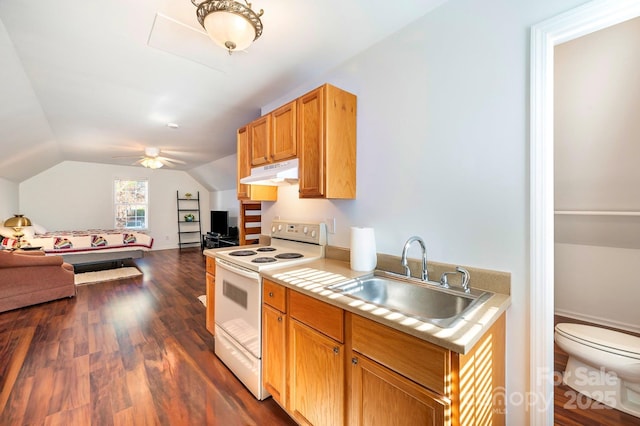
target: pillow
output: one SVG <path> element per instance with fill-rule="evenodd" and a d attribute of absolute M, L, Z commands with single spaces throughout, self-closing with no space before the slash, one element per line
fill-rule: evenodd
<path fill-rule="evenodd" d="M 0 234 L 2 237 L 9 238 L 13 238 L 13 236 L 15 232 L 16 231 L 12 228 L 1 226 L 0 227 Z"/>
<path fill-rule="evenodd" d="M 11 249 L 16 248 L 17 242 L 17 240 L 10 238 L 0 238 L 0 248 L 5 249 Z"/>
<path fill-rule="evenodd" d="M 30 240 L 34 238 L 34 231 L 33 226 L 27 226 L 22 228 L 22 231 L 24 235 L 22 238 L 26 240 Z"/>
<path fill-rule="evenodd" d="M 36 235 L 37 234 L 45 234 L 47 233 L 47 229 L 43 226 L 38 224 L 32 223 L 33 229 Z"/>

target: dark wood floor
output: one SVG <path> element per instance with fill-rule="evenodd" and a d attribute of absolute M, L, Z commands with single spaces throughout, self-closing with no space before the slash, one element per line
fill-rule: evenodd
<path fill-rule="evenodd" d="M 0 399 L 0 425 L 157 425 L 266 425 L 295 424 L 273 400 L 257 401 L 213 354 L 214 338 L 205 330 L 205 309 L 196 297 L 205 293 L 204 260 L 198 249 L 153 251 L 135 262 L 144 276 L 78 287 L 77 297 L 47 303 L 0 314 L 0 385 L 15 384 L 4 387 Z"/>
<path fill-rule="evenodd" d="M 623 426 L 640 425 L 640 419 L 607 406 L 591 399 L 579 393 L 561 382 L 561 375 L 565 368 L 568 358 L 567 354 L 555 344 L 554 349 L 554 369 L 556 373 L 556 385 L 554 389 L 554 424 L 562 426 Z M 556 316 L 555 323 L 566 322 L 589 324 L 582 321 Z"/>

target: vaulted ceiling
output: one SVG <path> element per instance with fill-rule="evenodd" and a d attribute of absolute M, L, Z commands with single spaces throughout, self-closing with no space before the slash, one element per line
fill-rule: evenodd
<path fill-rule="evenodd" d="M 130 165 L 148 146 L 159 147 L 163 155 L 186 161 L 176 169 L 189 170 L 235 153 L 235 130 L 259 115 L 262 106 L 329 70 L 427 13 L 446 0 L 407 0 L 391 2 L 381 0 L 319 1 L 291 0 L 255 0 L 254 10 L 263 9 L 264 34 L 246 51 L 230 55 L 210 40 L 195 18 L 195 6 L 188 0 L 115 0 L 99 2 L 94 0 L 62 0 L 43 2 L 29 2 L 22 0 L 1 0 L 0 5 L 0 148 L 0 176 L 18 183 L 64 160 Z M 169 122 L 180 124 L 178 130 L 167 127 Z"/>

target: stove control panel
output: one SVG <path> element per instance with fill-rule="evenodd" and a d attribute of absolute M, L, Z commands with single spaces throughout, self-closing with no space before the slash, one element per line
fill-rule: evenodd
<path fill-rule="evenodd" d="M 276 238 L 315 244 L 322 245 L 326 245 L 327 232 L 325 223 L 311 222 L 296 222 L 281 220 L 273 220 L 271 228 L 271 237 Z"/>

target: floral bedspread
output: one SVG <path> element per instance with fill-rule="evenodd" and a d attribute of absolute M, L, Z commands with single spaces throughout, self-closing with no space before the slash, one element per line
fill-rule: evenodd
<path fill-rule="evenodd" d="M 153 244 L 153 238 L 143 232 L 139 231 L 116 229 L 90 229 L 81 231 L 62 231 L 48 232 L 44 234 L 35 234 L 33 238 L 26 240 L 32 247 L 41 247 L 46 253 L 64 253 L 113 249 L 118 249 L 132 247 L 146 249 L 150 249 Z"/>

